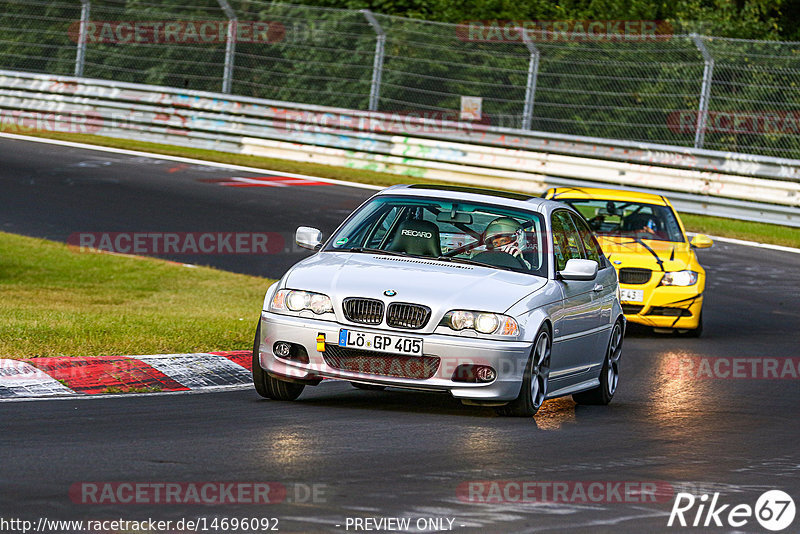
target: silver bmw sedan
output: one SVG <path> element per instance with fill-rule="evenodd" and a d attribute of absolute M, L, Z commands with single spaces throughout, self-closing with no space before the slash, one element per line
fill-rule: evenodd
<path fill-rule="evenodd" d="M 324 378 L 345 380 L 362 389 L 400 388 L 448 393 L 466 404 L 493 405 L 500 415 L 532 416 L 546 399 L 569 395 L 582 404 L 609 404 L 617 388 L 625 319 L 620 306 L 616 274 L 582 216 L 565 204 L 513 193 L 436 185 L 411 185 L 386 188 L 365 202 L 324 242 L 318 229 L 302 227 L 296 233 L 296 243 L 317 253 L 299 262 L 267 290 L 253 348 L 253 378 L 257 393 L 274 400 L 295 400 L 307 385 L 317 385 Z"/>

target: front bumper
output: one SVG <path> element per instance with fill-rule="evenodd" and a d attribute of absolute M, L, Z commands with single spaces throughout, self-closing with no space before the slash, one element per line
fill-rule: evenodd
<path fill-rule="evenodd" d="M 699 289 L 699 284 L 692 286 L 663 286 L 620 284 L 620 288 L 644 290 L 644 302 L 622 302 L 623 309 L 626 319 L 632 322 L 657 328 L 696 329 L 699 325 L 703 302 L 703 296 Z"/>
<path fill-rule="evenodd" d="M 370 384 L 421 390 L 448 392 L 455 398 L 491 402 L 511 401 L 518 396 L 525 368 L 532 350 L 532 343 L 521 341 L 503 341 L 436 334 L 416 334 L 410 331 L 398 331 L 340 324 L 336 322 L 276 314 L 264 311 L 261 315 L 261 337 L 259 341 L 259 359 L 262 368 L 273 375 L 311 383 L 322 378 L 333 378 Z M 321 352 L 317 351 L 317 336 L 323 333 L 328 343 L 337 343 L 340 328 L 371 332 L 378 332 L 423 339 L 423 354 L 440 358 L 438 368 L 431 378 L 413 378 L 373 374 L 335 368 L 328 365 Z M 494 368 L 497 374 L 496 379 L 488 383 L 469 383 L 452 381 L 452 377 L 456 368 L 463 364 L 487 365 Z M 273 347 L 277 340 L 302 345 L 308 354 L 309 362 L 305 363 L 277 357 L 273 352 Z"/>

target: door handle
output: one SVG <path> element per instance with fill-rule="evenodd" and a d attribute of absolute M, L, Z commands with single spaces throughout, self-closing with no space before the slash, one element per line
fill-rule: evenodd
<path fill-rule="evenodd" d="M 604 289 L 604 285 L 600 284 L 595 284 L 592 290 L 594 292 L 600 292 Z"/>

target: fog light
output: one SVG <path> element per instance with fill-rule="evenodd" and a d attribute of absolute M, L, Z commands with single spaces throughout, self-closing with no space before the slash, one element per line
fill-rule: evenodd
<path fill-rule="evenodd" d="M 457 367 L 451 378 L 455 382 L 480 383 L 485 383 L 494 381 L 496 377 L 496 371 L 491 367 L 483 365 L 463 364 Z"/>
<path fill-rule="evenodd" d="M 478 382 L 490 382 L 496 379 L 496 373 L 494 369 L 490 367 L 484 366 L 478 366 L 476 374 Z"/>
<path fill-rule="evenodd" d="M 273 351 L 276 356 L 283 358 L 288 358 L 290 354 L 291 350 L 291 344 L 284 342 L 276 342 L 273 348 Z"/>

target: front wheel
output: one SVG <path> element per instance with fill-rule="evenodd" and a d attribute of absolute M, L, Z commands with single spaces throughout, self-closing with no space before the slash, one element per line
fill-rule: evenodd
<path fill-rule="evenodd" d="M 263 370 L 260 364 L 259 352 L 260 338 L 260 322 L 256 332 L 253 350 L 252 365 L 252 371 L 254 386 L 259 395 L 266 398 L 277 400 L 290 401 L 297 399 L 304 389 L 304 385 L 280 380 L 273 377 Z"/>
<path fill-rule="evenodd" d="M 600 385 L 593 389 L 572 395 L 574 401 L 579 404 L 588 405 L 606 405 L 610 403 L 614 395 L 618 385 L 619 379 L 619 362 L 621 355 L 623 337 L 621 321 L 617 321 L 612 330 L 606 355 L 600 375 Z"/>
<path fill-rule="evenodd" d="M 525 371 L 519 396 L 509 404 L 496 408 L 496 412 L 501 416 L 524 417 L 533 416 L 541 406 L 546 396 L 548 387 L 550 368 L 550 360 L 552 344 L 549 330 L 545 324 L 537 334 L 532 353 Z"/>

